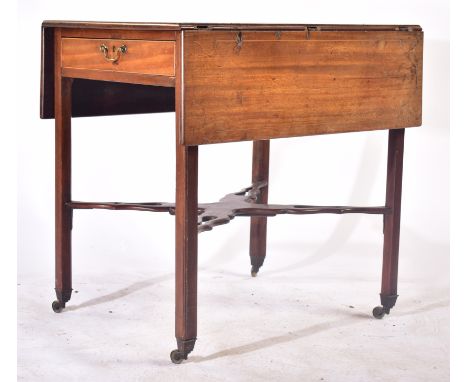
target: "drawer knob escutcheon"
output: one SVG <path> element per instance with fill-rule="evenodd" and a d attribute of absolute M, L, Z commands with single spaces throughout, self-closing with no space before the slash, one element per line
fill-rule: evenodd
<path fill-rule="evenodd" d="M 121 55 L 126 53 L 128 49 L 126 45 L 121 45 L 117 50 L 115 46 L 112 46 L 112 52 L 116 55 L 112 57 L 109 56 L 109 51 L 108 47 L 104 44 L 100 44 L 100 50 L 103 54 L 105 59 L 108 61 L 114 63 L 112 64 L 117 64 L 121 57 Z"/>

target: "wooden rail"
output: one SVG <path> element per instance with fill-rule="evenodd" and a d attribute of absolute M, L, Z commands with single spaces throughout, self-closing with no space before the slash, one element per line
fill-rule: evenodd
<path fill-rule="evenodd" d="M 324 213 L 333 214 L 346 214 L 353 213 L 376 214 L 387 214 L 391 212 L 390 207 L 380 206 L 375 207 L 335 206 L 295 205 L 269 204 L 257 203 L 261 189 L 267 186 L 267 182 L 259 182 L 238 192 L 229 194 L 224 197 L 217 202 L 213 203 L 203 203 L 199 204 L 198 215 L 198 232 L 202 232 L 211 230 L 216 226 L 226 224 L 231 221 L 234 217 L 239 216 L 249 217 L 252 216 L 261 216 L 270 217 L 282 214 L 288 214 L 299 215 Z M 95 209 L 128 210 L 159 212 L 167 212 L 172 215 L 175 215 L 176 203 L 155 202 L 135 203 L 113 202 L 93 202 L 71 201 L 66 204 L 73 209 Z"/>

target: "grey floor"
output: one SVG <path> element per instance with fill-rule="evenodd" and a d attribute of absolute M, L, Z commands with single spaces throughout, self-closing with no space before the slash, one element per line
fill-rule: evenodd
<path fill-rule="evenodd" d="M 29 271 L 18 276 L 18 364 L 19 380 L 26 381 L 303 381 L 449 381 L 449 305 L 448 246 L 426 242 L 415 234 L 406 233 L 403 237 L 400 270 L 399 300 L 395 309 L 383 321 L 371 318 L 372 306 L 377 305 L 380 281 L 381 245 L 350 240 L 338 249 L 329 239 L 324 245 L 305 243 L 276 243 L 273 236 L 269 243 L 269 256 L 257 279 L 249 277 L 247 254 L 234 243 L 225 243 L 223 256 L 215 260 L 200 258 L 199 291 L 199 338 L 189 360 L 181 365 L 172 365 L 168 354 L 174 347 L 174 280 L 171 261 L 151 269 L 151 264 L 138 261 L 126 264 L 119 258 L 107 269 L 78 266 L 75 272 L 74 293 L 67 309 L 62 314 L 54 314 L 50 307 L 53 296 L 53 274 Z"/>

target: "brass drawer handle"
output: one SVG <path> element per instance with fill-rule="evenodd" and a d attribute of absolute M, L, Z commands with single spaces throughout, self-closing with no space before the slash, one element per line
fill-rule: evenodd
<path fill-rule="evenodd" d="M 114 57 L 110 57 L 109 55 L 109 51 L 108 47 L 104 44 L 100 44 L 100 50 L 103 54 L 105 59 L 108 61 L 114 63 L 112 64 L 117 64 L 120 59 L 122 54 L 125 54 L 128 50 L 127 46 L 125 45 L 121 45 L 117 50 L 115 46 L 112 46 L 112 51 L 114 55 L 115 53 Z"/>

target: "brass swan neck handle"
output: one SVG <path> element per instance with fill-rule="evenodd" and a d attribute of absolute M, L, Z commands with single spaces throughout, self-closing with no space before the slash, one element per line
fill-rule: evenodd
<path fill-rule="evenodd" d="M 100 46 L 100 50 L 103 54 L 105 59 L 113 64 L 117 64 L 120 59 L 122 54 L 125 54 L 128 50 L 127 46 L 126 45 L 122 45 L 118 48 L 116 50 L 116 46 L 112 46 L 113 57 L 112 58 L 109 54 L 109 50 L 106 44 L 101 44 Z"/>

